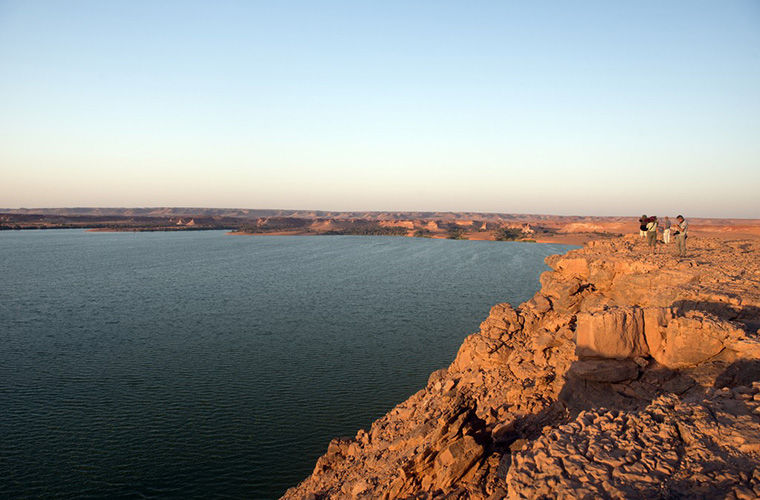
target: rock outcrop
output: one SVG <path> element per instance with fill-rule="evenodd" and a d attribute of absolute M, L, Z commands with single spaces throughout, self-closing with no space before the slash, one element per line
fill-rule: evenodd
<path fill-rule="evenodd" d="M 584 248 L 546 259 L 552 269 L 541 276 L 542 290 L 517 309 L 506 303 L 494 306 L 478 332 L 466 338 L 451 366 L 431 374 L 427 386 L 352 438 L 333 440 L 311 476 L 285 494 L 284 498 L 636 498 L 641 497 L 760 498 L 760 243 L 747 241 L 690 240 L 689 258 L 680 260 L 670 254 L 650 255 L 637 237 L 588 243 Z"/>

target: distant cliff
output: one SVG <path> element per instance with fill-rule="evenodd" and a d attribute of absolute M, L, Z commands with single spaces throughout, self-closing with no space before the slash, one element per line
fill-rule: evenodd
<path fill-rule="evenodd" d="M 585 248 L 546 259 L 552 269 L 541 276 L 542 290 L 518 308 L 503 303 L 494 307 L 478 332 L 466 338 L 451 366 L 431 374 L 427 386 L 352 438 L 334 439 L 308 479 L 286 492 L 284 498 L 661 498 L 760 498 L 760 242 L 689 238 L 689 257 L 681 261 L 668 252 L 651 256 L 637 236 L 589 243 Z"/>
<path fill-rule="evenodd" d="M 581 244 L 594 239 L 615 237 L 638 230 L 637 217 L 569 216 L 493 213 L 455 212 L 342 212 L 294 210 L 157 207 L 153 208 L 70 208 L 0 209 L 0 230 L 82 228 L 93 229 L 97 231 L 166 231 L 229 230 L 238 235 L 252 234 L 263 235 L 382 235 L 475 240 L 515 240 L 575 244 Z M 695 235 L 725 238 L 745 238 L 760 239 L 760 219 L 690 219 L 690 231 Z"/>

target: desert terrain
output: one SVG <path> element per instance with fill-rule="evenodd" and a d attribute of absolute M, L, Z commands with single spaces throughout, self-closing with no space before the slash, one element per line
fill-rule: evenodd
<path fill-rule="evenodd" d="M 234 235 L 382 235 L 475 240 L 503 240 L 579 244 L 596 239 L 610 238 L 638 232 L 638 216 L 605 217 L 456 212 L 344 212 L 277 210 L 187 208 L 42 208 L 38 209 L 0 209 L 0 230 L 21 229 L 85 228 L 94 231 L 174 231 L 223 229 Z M 691 235 L 724 239 L 745 238 L 760 239 L 760 219 L 688 218 Z"/>

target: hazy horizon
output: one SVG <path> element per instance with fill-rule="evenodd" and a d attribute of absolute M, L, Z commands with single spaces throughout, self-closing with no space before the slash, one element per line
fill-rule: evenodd
<path fill-rule="evenodd" d="M 504 212 L 433 210 L 331 210 L 315 208 L 251 207 L 217 207 L 207 206 L 203 207 L 197 206 L 193 207 L 189 206 L 94 206 L 38 207 L 30 206 L 28 207 L 0 207 L 0 212 L 7 210 L 15 211 L 20 210 L 77 210 L 81 209 L 120 210 L 159 210 L 163 209 L 180 210 L 184 209 L 190 210 L 269 211 L 296 212 L 358 213 L 424 213 L 479 214 L 486 215 L 499 214 L 519 216 L 573 217 L 604 218 L 638 218 L 642 214 L 589 214 L 569 213 L 565 214 L 541 212 Z M 735 219 L 758 220 L 758 217 L 718 217 L 709 215 L 689 214 L 685 218 L 710 219 L 723 219 L 730 220 Z M 647 214 L 661 217 L 674 217 L 675 214 L 650 212 Z"/>
<path fill-rule="evenodd" d="M 0 1 L 0 206 L 19 207 L 289 207 L 283 210 L 358 211 L 433 211 L 596 216 L 650 213 L 722 218 L 760 218 L 760 4 L 752 1 L 713 2 L 559 3 L 448 2 L 320 3 L 188 2 Z"/>

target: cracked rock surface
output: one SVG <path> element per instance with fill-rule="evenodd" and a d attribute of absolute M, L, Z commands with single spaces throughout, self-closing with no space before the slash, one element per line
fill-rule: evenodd
<path fill-rule="evenodd" d="M 739 387 L 740 392 L 728 391 L 715 394 L 698 402 L 684 402 L 674 395 L 661 396 L 639 411 L 596 410 L 583 412 L 572 422 L 557 427 L 535 441 L 526 449 L 516 454 L 507 476 L 509 498 L 554 498 L 558 497 L 617 498 L 726 498 L 760 498 L 760 472 L 756 453 L 760 448 L 760 428 L 756 417 L 760 402 L 752 399 L 760 390 L 760 383 L 752 387 Z"/>
<path fill-rule="evenodd" d="M 541 276 L 542 289 L 532 299 L 516 308 L 507 303 L 494 306 L 478 332 L 466 337 L 452 365 L 431 374 L 427 386 L 352 438 L 334 439 L 307 479 L 285 493 L 284 498 L 706 498 L 760 498 L 760 242 L 689 239 L 688 257 L 680 260 L 666 251 L 652 255 L 636 236 L 588 243 L 584 248 L 546 259 L 552 269 Z"/>

